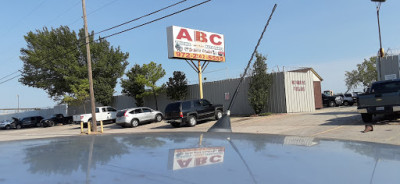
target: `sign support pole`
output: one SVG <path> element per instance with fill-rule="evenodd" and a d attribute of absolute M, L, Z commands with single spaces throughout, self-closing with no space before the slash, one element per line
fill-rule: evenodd
<path fill-rule="evenodd" d="M 209 62 L 205 61 L 204 62 L 202 67 L 201 62 L 202 61 L 198 60 L 198 65 L 197 65 L 192 61 L 194 60 L 190 60 L 191 64 L 186 60 L 187 63 L 198 73 L 199 83 L 199 95 L 200 99 L 203 99 L 203 92 L 202 77 L 202 73 L 206 68 L 208 66 Z"/>
<path fill-rule="evenodd" d="M 198 60 L 198 71 L 199 85 L 199 89 L 200 99 L 203 99 L 203 93 L 202 78 L 202 69 L 201 62 L 202 61 Z"/>

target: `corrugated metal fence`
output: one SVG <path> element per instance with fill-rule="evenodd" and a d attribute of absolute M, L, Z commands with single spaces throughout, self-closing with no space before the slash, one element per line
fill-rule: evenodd
<path fill-rule="evenodd" d="M 311 112 L 315 110 L 313 83 L 313 76 L 310 71 L 306 73 L 298 72 L 286 72 L 272 73 L 272 85 L 270 91 L 270 96 L 266 110 L 267 112 L 280 113 Z M 227 108 L 237 86 L 240 80 L 239 78 L 203 83 L 203 92 L 204 98 L 209 100 L 211 103 L 224 105 L 224 111 Z M 89 102 L 81 106 L 57 106 L 52 109 L 48 109 L 37 111 L 32 111 L 14 114 L 2 115 L 0 116 L 0 120 L 9 119 L 12 117 L 22 118 L 23 117 L 40 115 L 47 118 L 54 114 L 61 113 L 65 115 L 72 115 L 86 113 L 90 113 L 90 104 Z M 246 115 L 255 114 L 249 103 L 248 98 L 248 93 L 250 78 L 245 78 L 234 103 L 231 110 L 231 115 Z M 114 97 L 112 106 L 119 110 L 127 108 L 136 107 L 135 100 L 131 97 L 121 95 Z M 167 98 L 166 94 L 157 95 L 158 109 L 163 112 L 167 104 L 173 102 Z M 199 94 L 198 85 L 190 85 L 186 99 L 195 99 L 199 98 Z M 148 96 L 144 98 L 145 106 L 156 109 L 155 100 L 153 96 Z M 96 104 L 96 106 L 101 106 L 101 104 Z"/>
<path fill-rule="evenodd" d="M 276 113 L 311 112 L 315 110 L 313 83 L 313 76 L 310 71 L 306 73 L 298 72 L 286 72 L 272 73 L 272 85 L 270 91 L 270 96 L 266 110 L 266 111 Z M 215 104 L 223 104 L 226 111 L 226 109 L 240 80 L 239 78 L 203 83 L 203 94 L 204 98 Z M 248 98 L 248 93 L 250 78 L 245 78 L 234 103 L 231 110 L 231 114 L 236 115 L 244 115 L 255 114 L 249 103 Z M 133 98 L 125 96 L 117 96 L 114 100 L 114 108 L 121 109 L 136 106 Z M 167 98 L 166 94 L 161 94 L 157 96 L 158 104 L 158 109 L 163 112 L 167 104 L 173 102 Z M 190 85 L 186 99 L 195 99 L 199 98 L 199 94 L 198 85 Z M 146 106 L 156 109 L 154 97 L 153 96 L 145 97 L 145 106 Z"/>

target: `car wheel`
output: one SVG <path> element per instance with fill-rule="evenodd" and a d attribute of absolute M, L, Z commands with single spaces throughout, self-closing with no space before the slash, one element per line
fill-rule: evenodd
<path fill-rule="evenodd" d="M 333 101 L 330 101 L 328 105 L 330 107 L 335 107 L 336 105 L 337 104 Z"/>
<path fill-rule="evenodd" d="M 344 101 L 343 104 L 345 106 L 349 106 L 349 102 L 348 101 Z"/>
<path fill-rule="evenodd" d="M 44 125 L 42 123 L 38 123 L 37 122 L 36 127 L 42 127 Z"/>
<path fill-rule="evenodd" d="M 364 122 L 368 123 L 372 121 L 372 114 L 366 113 L 362 113 L 361 115 L 363 122 Z"/>
<path fill-rule="evenodd" d="M 49 127 L 55 126 L 53 125 L 56 124 L 52 121 L 49 121 Z"/>
<path fill-rule="evenodd" d="M 222 118 L 223 115 L 221 110 L 217 110 L 215 114 L 215 120 L 220 120 L 218 119 Z"/>
<path fill-rule="evenodd" d="M 192 127 L 196 125 L 197 123 L 196 117 L 194 116 L 189 116 L 188 119 L 188 123 L 187 121 L 188 126 Z"/>
<path fill-rule="evenodd" d="M 172 122 L 171 125 L 176 128 L 179 128 L 180 127 L 180 123 L 174 122 Z"/>
<path fill-rule="evenodd" d="M 139 125 L 139 121 L 136 119 L 132 119 L 131 122 L 131 127 L 137 127 Z"/>
<path fill-rule="evenodd" d="M 155 120 L 156 118 L 156 122 L 161 122 L 163 118 L 162 119 L 162 115 L 158 114 L 157 113 Z"/>
<path fill-rule="evenodd" d="M 5 128 L 7 130 L 9 130 L 11 128 L 10 125 L 6 125 Z"/>
<path fill-rule="evenodd" d="M 16 129 L 21 129 L 23 127 L 19 124 L 17 124 L 16 127 Z"/>

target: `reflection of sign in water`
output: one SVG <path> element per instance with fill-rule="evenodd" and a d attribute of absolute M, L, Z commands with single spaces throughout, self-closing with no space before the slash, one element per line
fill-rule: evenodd
<path fill-rule="evenodd" d="M 204 147 L 204 148 L 179 149 L 172 150 L 170 151 L 169 160 L 169 167 L 173 170 L 175 170 L 189 168 L 214 164 L 221 163 L 224 161 L 224 157 L 225 149 L 224 147 L 207 147 L 209 148 Z"/>
<path fill-rule="evenodd" d="M 310 137 L 306 137 L 290 136 L 286 136 L 284 139 L 284 144 L 294 145 L 305 146 L 313 146 L 319 144 L 316 142 L 314 142 L 314 138 Z"/>

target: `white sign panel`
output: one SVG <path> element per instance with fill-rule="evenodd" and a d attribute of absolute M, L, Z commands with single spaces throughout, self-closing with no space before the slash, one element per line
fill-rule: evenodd
<path fill-rule="evenodd" d="M 193 60 L 211 61 L 218 62 L 225 62 L 224 35 L 220 34 L 186 28 L 182 27 L 175 26 L 167 27 L 168 56 L 169 58 L 173 58 Z"/>
<path fill-rule="evenodd" d="M 391 74 L 383 76 L 385 77 L 385 80 L 389 80 L 396 79 L 397 78 L 396 74 Z"/>

